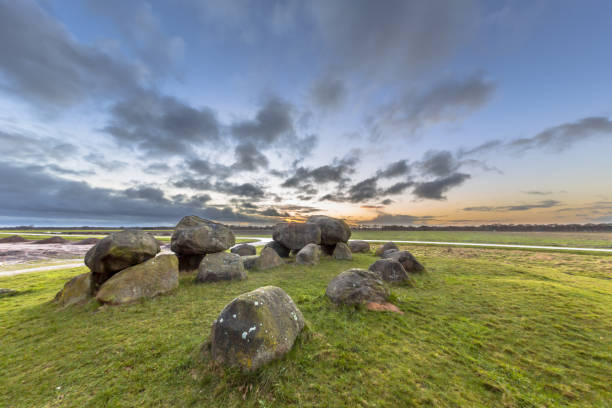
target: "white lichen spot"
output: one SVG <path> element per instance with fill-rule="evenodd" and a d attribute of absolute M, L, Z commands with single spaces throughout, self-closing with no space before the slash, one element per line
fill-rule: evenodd
<path fill-rule="evenodd" d="M 249 333 L 255 330 L 256 330 L 256 326 L 252 326 L 254 327 L 249 328 Z"/>
<path fill-rule="evenodd" d="M 219 323 L 222 323 L 223 322 L 223 318 L 220 318 L 219 321 Z"/>
<path fill-rule="evenodd" d="M 242 338 L 243 340 L 247 338 L 247 334 L 248 334 L 246 331 L 242 333 Z"/>
<path fill-rule="evenodd" d="M 233 314 L 233 318 L 236 319 L 236 314 Z"/>
<path fill-rule="evenodd" d="M 257 302 L 256 300 L 254 303 L 255 306 L 258 306 L 259 304 L 258 300 Z"/>

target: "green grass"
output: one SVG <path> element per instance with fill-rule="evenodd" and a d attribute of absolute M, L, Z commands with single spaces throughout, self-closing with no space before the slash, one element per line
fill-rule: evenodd
<path fill-rule="evenodd" d="M 406 313 L 402 315 L 334 307 L 323 295 L 327 283 L 336 274 L 351 267 L 366 267 L 375 260 L 372 255 L 357 255 L 353 261 L 324 260 L 316 267 L 287 266 L 266 272 L 251 272 L 247 281 L 194 285 L 192 276 L 182 276 L 180 287 L 172 294 L 120 307 L 100 307 L 96 304 L 62 310 L 49 301 L 70 277 L 86 270 L 81 268 L 0 278 L 0 286 L 21 290 L 20 294 L 0 299 L 0 406 L 22 407 L 177 406 L 326 406 L 539 407 L 612 407 L 612 258 L 587 255 L 490 250 L 466 248 L 409 247 L 430 272 L 417 277 L 418 288 L 392 287 L 393 301 Z M 233 297 L 263 285 L 279 285 L 296 301 L 308 323 L 289 355 L 248 376 L 213 367 L 199 349 L 210 334 L 210 324 Z"/>

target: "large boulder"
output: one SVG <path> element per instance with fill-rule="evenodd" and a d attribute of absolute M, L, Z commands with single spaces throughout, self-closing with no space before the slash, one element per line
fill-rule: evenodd
<path fill-rule="evenodd" d="M 399 249 L 395 243 L 392 242 L 388 242 L 384 244 L 376 249 L 375 254 L 377 256 L 382 256 L 385 251 L 393 249 L 395 250 L 399 250 Z"/>
<path fill-rule="evenodd" d="M 273 360 L 281 357 L 290 351 L 298 335 L 303 328 L 305 323 L 302 314 L 293 301 L 282 289 L 272 286 L 265 286 L 239 296 L 226 306 L 212 325 L 210 349 L 213 361 L 224 365 L 237 367 L 244 371 L 252 371 Z"/>
<path fill-rule="evenodd" d="M 289 258 L 291 249 L 286 247 L 280 243 L 275 241 L 271 241 L 264 246 L 264 248 L 271 248 L 276 251 L 278 255 L 282 258 Z"/>
<path fill-rule="evenodd" d="M 379 259 L 369 266 L 369 270 L 378 274 L 383 281 L 395 283 L 404 283 L 410 286 L 414 286 L 415 283 L 412 277 L 410 277 L 400 262 L 388 259 Z"/>
<path fill-rule="evenodd" d="M 315 224 L 318 225 L 321 231 L 321 244 L 326 245 L 334 245 L 339 242 L 347 242 L 352 234 L 349 225 L 344 220 L 322 215 L 316 215 L 308 218 L 307 223 Z"/>
<path fill-rule="evenodd" d="M 150 298 L 177 288 L 179 284 L 178 260 L 176 255 L 161 255 L 134 266 L 125 269 L 116 274 L 103 284 L 100 288 L 96 296 L 97 300 L 103 303 L 116 305 L 128 303 L 136 301 L 142 298 Z"/>
<path fill-rule="evenodd" d="M 226 252 L 220 252 L 206 255 L 199 266 L 196 278 L 196 283 L 213 282 L 227 280 L 241 280 L 246 279 L 247 275 L 240 255 Z"/>
<path fill-rule="evenodd" d="M 371 302 L 384 303 L 388 298 L 390 293 L 385 284 L 375 272 L 359 269 L 351 269 L 336 276 L 328 285 L 326 290 L 326 294 L 335 304 L 350 305 L 356 305 Z"/>
<path fill-rule="evenodd" d="M 264 248 L 255 262 L 255 267 L 260 270 L 264 270 L 274 268 L 282 265 L 285 263 L 282 258 L 278 255 L 276 251 L 268 247 L 269 248 Z"/>
<path fill-rule="evenodd" d="M 160 246 L 152 235 L 146 232 L 139 230 L 125 230 L 118 232 L 112 233 L 100 241 L 88 250 L 85 256 L 85 263 L 92 272 L 92 293 L 96 293 L 100 286 L 112 276 L 116 273 L 126 268 L 143 262 L 151 258 L 155 257 L 160 250 Z"/>
<path fill-rule="evenodd" d="M 368 242 L 364 241 L 357 240 L 353 240 L 348 242 L 348 245 L 352 253 L 369 253 L 370 251 L 370 245 Z"/>
<path fill-rule="evenodd" d="M 303 265 L 314 265 L 318 263 L 320 258 L 321 253 L 321 249 L 319 245 L 311 243 L 303 247 L 296 255 L 296 264 Z"/>
<path fill-rule="evenodd" d="M 59 292 L 55 295 L 55 301 L 59 304 L 64 307 L 85 302 L 92 297 L 92 279 L 91 281 L 92 272 L 84 273 L 70 279 Z"/>
<path fill-rule="evenodd" d="M 332 257 L 337 260 L 351 260 L 352 258 L 351 250 L 347 244 L 343 242 L 338 242 L 340 243 L 337 243 L 333 252 Z"/>
<path fill-rule="evenodd" d="M 409 251 L 401 250 L 403 251 L 395 251 L 384 254 L 383 258 L 397 261 L 402 264 L 402 265 L 407 272 L 415 273 L 416 272 L 423 272 L 424 268 L 415 258 Z"/>
<path fill-rule="evenodd" d="M 318 225 L 310 223 L 289 223 L 285 222 L 276 224 L 273 231 L 273 240 L 292 250 L 299 250 L 306 246 L 308 243 L 320 244 L 321 240 L 321 231 Z"/>
<path fill-rule="evenodd" d="M 248 244 L 244 243 L 246 244 L 241 244 L 231 248 L 231 253 L 235 253 L 241 256 L 245 256 L 256 255 L 257 251 L 255 246 Z"/>
<path fill-rule="evenodd" d="M 242 261 L 245 269 L 248 270 L 254 269 L 256 267 L 256 263 L 259 258 L 259 255 L 251 255 L 247 256 L 241 256 Z"/>

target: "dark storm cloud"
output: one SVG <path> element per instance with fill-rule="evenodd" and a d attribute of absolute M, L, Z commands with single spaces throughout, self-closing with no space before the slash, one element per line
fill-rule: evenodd
<path fill-rule="evenodd" d="M 169 35 L 163 32 L 160 23 L 154 14 L 151 6 L 148 2 L 141 0 L 124 1 L 120 0 L 88 0 L 87 3 L 97 16 L 105 16 L 114 24 L 122 35 L 124 44 L 128 44 L 137 56 L 146 64 L 148 68 L 160 74 L 167 74 L 172 68 L 176 60 L 184 54 L 185 44 L 181 37 Z"/>
<path fill-rule="evenodd" d="M 235 151 L 235 158 L 236 162 L 231 166 L 233 170 L 255 171 L 261 168 L 267 168 L 268 164 L 268 160 L 265 155 L 260 152 L 254 144 L 250 143 L 246 143 L 236 146 Z"/>
<path fill-rule="evenodd" d="M 157 162 L 159 163 L 152 163 L 148 165 L 143 169 L 145 173 L 152 174 L 161 174 L 169 172 L 171 169 L 171 167 L 165 163 Z"/>
<path fill-rule="evenodd" d="M 389 205 L 393 203 L 394 201 L 390 199 L 386 199 L 382 201 L 381 200 L 381 204 L 387 206 L 385 205 Z"/>
<path fill-rule="evenodd" d="M 377 177 L 373 177 L 361 181 L 356 184 L 352 186 L 348 189 L 349 200 L 356 203 L 372 199 L 378 196 L 379 192 L 377 185 Z"/>
<path fill-rule="evenodd" d="M 28 102 L 46 110 L 75 104 L 94 95 L 115 95 L 133 91 L 138 88 L 141 77 L 140 71 L 134 66 L 107 54 L 95 47 L 77 43 L 68 32 L 65 27 L 50 16 L 33 1 L 4 1 L 0 2 L 0 48 L 2 55 L 0 62 L 0 84 Z"/>
<path fill-rule="evenodd" d="M 104 130 L 113 136 L 120 144 L 137 148 L 142 151 L 154 155 L 185 154 L 194 146 L 219 140 L 219 125 L 215 113 L 208 107 L 194 108 L 173 97 L 161 95 L 152 91 L 144 92 L 128 100 L 119 102 L 112 107 L 110 121 Z"/>
<path fill-rule="evenodd" d="M 460 164 L 449 151 L 430 151 L 425 154 L 425 158 L 418 165 L 423 174 L 442 177 L 450 174 L 459 168 Z"/>
<path fill-rule="evenodd" d="M 391 178 L 401 176 L 406 176 L 410 171 L 410 167 L 406 160 L 399 160 L 399 161 L 389 164 L 384 170 L 380 170 L 377 174 L 379 178 Z"/>
<path fill-rule="evenodd" d="M 247 142 L 257 145 L 268 145 L 275 142 L 284 137 L 288 136 L 293 137 L 295 133 L 291 114 L 292 108 L 291 104 L 278 98 L 274 97 L 267 101 L 265 105 L 257 112 L 254 119 L 241 121 L 234 123 L 231 127 L 231 132 L 238 141 Z"/>
<path fill-rule="evenodd" d="M 467 207 L 462 210 L 467 211 L 476 211 L 480 212 L 499 211 L 527 211 L 532 209 L 543 208 L 548 208 L 555 207 L 561 205 L 561 202 L 554 200 L 545 200 L 538 203 L 526 204 L 515 205 L 501 206 L 485 206 Z"/>
<path fill-rule="evenodd" d="M 414 182 L 410 181 L 405 181 L 407 182 L 398 182 L 383 190 L 382 195 L 395 195 L 403 193 L 406 189 L 414 185 Z"/>
<path fill-rule="evenodd" d="M 470 178 L 470 175 L 463 173 L 453 173 L 453 174 L 430 181 L 417 183 L 413 191 L 414 195 L 419 198 L 442 200 L 447 199 L 444 195 L 449 189 L 461 185 L 465 181 Z"/>
<path fill-rule="evenodd" d="M 349 176 L 355 172 L 355 168 L 360 156 L 360 151 L 354 150 L 342 159 L 335 158 L 331 165 L 325 165 L 314 168 L 299 167 L 294 170 L 292 176 L 286 179 L 280 186 L 290 188 L 306 188 L 311 187 L 309 183 L 322 184 L 335 183 L 339 186 L 343 186 L 350 180 Z"/>
<path fill-rule="evenodd" d="M 166 199 L 160 189 L 146 187 L 136 187 L 125 190 L 118 190 L 92 187 L 88 183 L 69 180 L 39 171 L 0 161 L 0 172 L 3 176 L 3 189 L 0 195 L 0 211 L 4 217 L 44 218 L 45 220 L 64 219 L 114 222 L 127 221 L 159 223 L 174 223 L 187 214 L 195 214 L 203 217 L 221 221 L 258 222 L 259 218 L 246 216 L 226 209 L 223 210 Z"/>
<path fill-rule="evenodd" d="M 53 137 L 37 137 L 29 136 L 14 132 L 5 132 L 0 130 L 0 156 L 5 157 L 9 157 L 14 160 L 22 160 L 39 163 L 51 159 L 61 159 L 78 153 L 78 149 L 75 145 Z"/>
<path fill-rule="evenodd" d="M 482 75 L 474 75 L 467 78 L 446 80 L 435 84 L 430 88 L 419 94 L 414 92 L 407 92 L 399 98 L 381 107 L 366 120 L 374 138 L 383 137 L 387 130 L 394 132 L 401 131 L 410 134 L 427 125 L 458 120 L 486 104 L 492 96 L 496 85 L 484 79 Z"/>
<path fill-rule="evenodd" d="M 473 2 L 461 2 L 438 0 L 424 2 L 397 0 L 378 2 L 363 0 L 344 0 L 332 1 L 320 0 L 309 3 L 317 30 L 323 41 L 332 68 L 342 73 L 358 71 L 365 75 L 398 75 L 403 77 L 409 70 L 420 70 L 448 55 L 470 30 L 476 21 L 478 14 Z"/>
<path fill-rule="evenodd" d="M 208 160 L 199 158 L 193 158 L 186 160 L 187 168 L 195 173 L 199 176 L 209 176 L 213 177 L 224 178 L 228 177 L 231 173 L 232 169 L 229 167 L 221 164 L 213 163 Z"/>
<path fill-rule="evenodd" d="M 245 183 L 239 184 L 226 181 L 219 181 L 212 183 L 207 179 L 200 179 L 189 177 L 184 177 L 172 183 L 175 187 L 182 188 L 187 188 L 200 191 L 207 191 L 223 193 L 230 195 L 248 197 L 252 199 L 260 199 L 265 196 L 265 192 L 262 187 L 256 185 L 251 183 Z"/>
<path fill-rule="evenodd" d="M 258 213 L 259 215 L 271 217 L 290 217 L 290 214 L 289 214 L 285 212 L 281 213 L 276 209 L 271 207 Z"/>
<path fill-rule="evenodd" d="M 343 81 L 339 79 L 326 76 L 316 81 L 316 82 L 311 90 L 311 96 L 315 104 L 323 108 L 336 108 L 340 106 L 344 100 L 347 92 L 346 87 Z"/>

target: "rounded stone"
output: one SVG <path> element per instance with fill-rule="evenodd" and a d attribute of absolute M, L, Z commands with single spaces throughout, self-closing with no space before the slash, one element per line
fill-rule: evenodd
<path fill-rule="evenodd" d="M 321 231 L 321 245 L 334 245 L 339 242 L 348 242 L 351 235 L 351 231 L 349 225 L 344 220 L 322 215 L 316 215 L 308 218 L 307 223 L 317 224 Z"/>
<path fill-rule="evenodd" d="M 256 255 L 257 251 L 255 246 L 245 243 L 233 247 L 230 251 L 239 255 L 242 256 Z"/>
<path fill-rule="evenodd" d="M 206 255 L 200 264 L 196 278 L 196 283 L 213 282 L 227 280 L 241 280 L 246 279 L 247 274 L 240 255 L 226 252 L 220 252 Z"/>
<path fill-rule="evenodd" d="M 287 223 L 285 222 L 276 224 L 273 231 L 273 240 L 280 243 L 285 247 L 294 250 L 299 250 L 306 246 L 308 243 L 320 244 L 321 240 L 321 231 L 318 225 L 310 223 Z"/>
<path fill-rule="evenodd" d="M 195 216 L 185 216 L 177 225 L 171 239 L 171 250 L 176 253 L 184 255 L 202 255 L 224 251 L 235 245 L 235 236 L 228 226 Z"/>
<path fill-rule="evenodd" d="M 344 305 L 354 305 L 372 302 L 386 302 L 390 294 L 389 290 L 376 272 L 360 269 L 351 269 L 336 276 L 328 285 L 326 290 L 326 294 L 334 303 Z"/>

